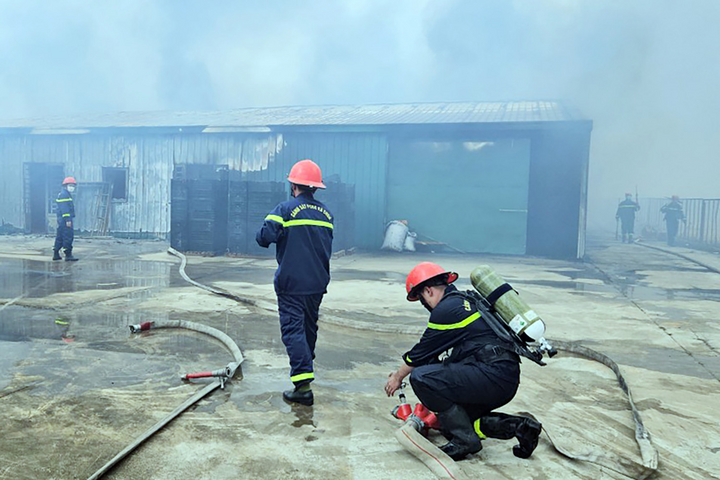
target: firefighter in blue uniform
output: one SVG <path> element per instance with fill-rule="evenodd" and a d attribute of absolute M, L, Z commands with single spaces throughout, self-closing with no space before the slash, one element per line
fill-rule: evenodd
<path fill-rule="evenodd" d="M 616 219 L 619 219 L 621 223 L 622 239 L 623 243 L 633 243 L 634 227 L 636 212 L 640 210 L 640 207 L 638 203 L 632 200 L 632 193 L 625 193 L 625 200 L 619 203 L 616 213 Z"/>
<path fill-rule="evenodd" d="M 520 375 L 519 358 L 517 354 L 502 347 L 502 341 L 484 321 L 474 302 L 452 284 L 459 276 L 431 262 L 423 262 L 412 270 L 406 280 L 407 300 L 420 301 L 430 313 L 428 325 L 419 342 L 402 357 L 404 362 L 397 371 L 391 373 L 384 390 L 390 397 L 400 387 L 404 378 L 409 375 L 413 391 L 425 407 L 436 413 L 440 423 L 440 430 L 449 442 L 440 448 L 456 461 L 481 450 L 481 440 L 487 438 L 509 439 L 516 438 L 520 444 L 513 447 L 513 453 L 520 458 L 528 458 L 536 448 L 542 425 L 530 416 L 515 416 L 491 411 L 510 402 L 518 390 Z"/>
<path fill-rule="evenodd" d="M 63 182 L 63 187 L 56 199 L 57 228 L 55 241 L 53 251 L 53 260 L 61 260 L 60 252 L 61 247 L 64 251 L 66 261 L 77 261 L 78 259 L 72 255 L 74 235 L 74 221 L 75 215 L 74 204 L 72 196 L 76 188 L 77 182 L 73 177 L 66 177 Z"/>
<path fill-rule="evenodd" d="M 672 195 L 671 202 L 663 206 L 660 211 L 664 214 L 664 219 L 666 223 L 667 233 L 667 243 L 670 247 L 675 245 L 675 239 L 678 233 L 679 227 L 679 221 L 686 222 L 686 218 L 681 204 L 677 195 Z"/>
<path fill-rule="evenodd" d="M 313 366 L 317 336 L 318 311 L 330 279 L 329 264 L 332 251 L 333 229 L 333 217 L 325 205 L 313 197 L 317 188 L 325 189 L 320 168 L 312 160 L 301 160 L 293 166 L 288 177 L 293 198 L 278 205 L 265 219 L 263 226 L 256 236 L 257 243 L 264 248 L 275 242 L 278 267 L 275 274 L 274 286 L 277 295 L 282 338 L 290 360 L 290 378 L 296 388 L 283 392 L 283 399 L 309 406 L 313 404 L 314 399 L 310 384 L 315 378 Z"/>

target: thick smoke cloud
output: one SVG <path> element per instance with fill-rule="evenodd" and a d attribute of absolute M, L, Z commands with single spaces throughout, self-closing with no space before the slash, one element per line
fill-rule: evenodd
<path fill-rule="evenodd" d="M 719 151 L 720 99 L 717 84 L 720 74 L 720 2 L 713 0 L 603 0 L 478 0 L 436 1 L 425 0 L 285 1 L 159 1 L 121 0 L 110 2 L 72 1 L 7 1 L 0 1 L 0 115 L 5 118 L 138 110 L 213 110 L 251 106 L 477 100 L 559 99 L 570 101 L 595 122 L 591 155 L 590 224 L 613 225 L 614 201 L 637 185 L 642 196 L 693 196 L 720 197 L 716 179 L 720 177 Z"/>

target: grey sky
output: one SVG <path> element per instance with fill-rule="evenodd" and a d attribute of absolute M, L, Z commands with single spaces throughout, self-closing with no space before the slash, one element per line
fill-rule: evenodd
<path fill-rule="evenodd" d="M 637 184 L 643 196 L 669 195 L 719 197 L 720 105 L 720 2 L 713 0 L 451 0 L 197 1 L 81 0 L 0 1 L 0 115 L 5 118 L 130 110 L 212 110 L 251 106 L 473 100 L 561 99 L 571 101 L 595 122 L 591 158 L 591 220 L 614 216 L 614 201 Z"/>

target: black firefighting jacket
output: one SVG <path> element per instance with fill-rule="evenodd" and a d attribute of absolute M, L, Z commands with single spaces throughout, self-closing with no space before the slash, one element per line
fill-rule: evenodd
<path fill-rule="evenodd" d="M 455 286 L 449 285 L 446 289 L 445 294 L 436 307 L 432 310 L 427 327 L 420 340 L 412 349 L 403 355 L 403 360 L 407 365 L 415 367 L 439 362 L 441 356 L 447 355 L 443 362 L 461 362 L 473 357 L 477 362 L 490 364 L 496 359 L 509 359 L 519 363 L 519 358 L 514 354 L 510 354 L 501 348 L 497 348 L 502 342 L 490 327 L 486 324 L 474 303 L 458 292 Z"/>
<path fill-rule="evenodd" d="M 276 293 L 281 294 L 306 295 L 325 293 L 330 279 L 329 263 L 332 252 L 333 228 L 333 216 L 324 204 L 317 200 L 309 193 L 305 193 L 280 204 L 268 214 L 261 229 L 257 232 L 256 241 L 262 247 L 267 247 L 272 243 L 276 243 L 276 257 L 278 264 L 274 282 Z"/>

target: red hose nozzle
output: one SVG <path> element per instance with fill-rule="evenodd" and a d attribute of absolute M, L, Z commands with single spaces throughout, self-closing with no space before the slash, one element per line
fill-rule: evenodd
<path fill-rule="evenodd" d="M 186 374 L 181 377 L 182 380 L 186 380 L 198 378 L 221 377 L 226 377 L 228 376 L 226 367 L 218 370 L 203 372 L 192 373 Z"/>
<path fill-rule="evenodd" d="M 391 413 L 394 417 L 399 419 L 405 421 L 412 412 L 410 405 L 406 403 L 402 403 L 394 408 Z"/>
<path fill-rule="evenodd" d="M 154 322 L 150 321 L 146 322 L 144 322 L 140 324 L 131 325 L 129 326 L 131 333 L 137 333 L 143 331 L 149 330 L 154 324 Z"/>

